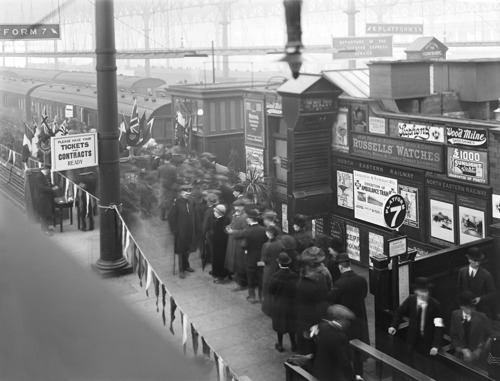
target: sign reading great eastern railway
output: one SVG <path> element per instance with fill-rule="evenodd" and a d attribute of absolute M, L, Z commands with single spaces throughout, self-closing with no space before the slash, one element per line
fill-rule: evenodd
<path fill-rule="evenodd" d="M 411 140 L 386 137 L 379 137 L 372 134 L 367 134 L 351 132 L 351 142 L 350 153 L 355 156 L 364 157 L 372 160 L 375 159 L 383 162 L 396 163 L 403 166 L 407 165 L 414 168 L 419 168 L 432 171 L 440 172 L 444 172 L 444 165 L 445 161 L 444 152 L 444 146 L 436 144 L 422 143 Z"/>
<path fill-rule="evenodd" d="M 60 24 L 55 24 L 0 24 L 0 40 L 20 40 L 43 39 L 60 39 Z"/>

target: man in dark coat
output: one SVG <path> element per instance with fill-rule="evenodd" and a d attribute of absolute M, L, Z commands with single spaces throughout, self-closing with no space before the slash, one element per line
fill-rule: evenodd
<path fill-rule="evenodd" d="M 497 293 L 495 283 L 491 274 L 485 269 L 480 266 L 480 262 L 484 259 L 484 255 L 478 247 L 471 247 L 468 250 L 466 255 L 470 265 L 459 270 L 457 282 L 457 294 L 464 291 L 471 291 L 475 296 L 472 302 L 478 311 L 483 313 L 491 319 L 495 317 Z"/>
<path fill-rule="evenodd" d="M 312 361 L 312 374 L 320 381 L 354 381 L 356 378 L 352 367 L 351 356 L 351 351 L 349 345 L 349 339 L 346 331 L 349 325 L 349 321 L 354 317 L 353 313 L 343 306 L 339 305 L 331 305 L 327 311 L 327 320 L 322 321 L 313 329 L 312 334 L 314 338 L 314 349 Z"/>
<path fill-rule="evenodd" d="M 77 197 L 78 205 L 79 215 L 81 222 L 81 229 L 86 232 L 87 226 L 86 222 L 88 217 L 89 225 L 88 230 L 94 230 L 94 214 L 92 202 L 93 202 L 91 195 L 96 196 L 98 176 L 96 172 L 92 171 L 87 171 L 79 173 L 78 178 L 78 184 L 80 188 L 77 193 Z"/>
<path fill-rule="evenodd" d="M 36 212 L 38 214 L 42 230 L 47 235 L 52 235 L 52 231 L 49 227 L 50 221 L 53 215 L 53 207 L 55 192 L 59 187 L 52 184 L 50 177 L 50 171 L 51 167 L 50 164 L 45 164 L 43 168 L 40 172 L 37 172 L 33 180 L 34 184 Z"/>
<path fill-rule="evenodd" d="M 211 221 L 211 229 L 210 227 L 211 234 L 209 238 L 212 255 L 212 268 L 211 275 L 215 277 L 214 282 L 219 284 L 225 281 L 229 274 L 224 265 L 225 263 L 226 252 L 227 248 L 228 236 L 225 229 L 229 221 L 226 215 L 226 207 L 222 203 L 209 209 L 215 217 Z"/>
<path fill-rule="evenodd" d="M 195 244 L 196 230 L 196 216 L 195 203 L 191 196 L 191 185 L 181 185 L 178 195 L 168 213 L 168 220 L 171 231 L 174 236 L 174 253 L 179 255 L 179 270 L 181 279 L 185 278 L 185 272 L 194 272 L 189 263 L 189 256 Z"/>
<path fill-rule="evenodd" d="M 358 339 L 369 345 L 369 335 L 365 299 L 368 293 L 368 284 L 364 277 L 357 274 L 351 269 L 349 256 L 345 253 L 341 253 L 337 255 L 336 259 L 341 276 L 333 285 L 333 289 L 329 294 L 327 299 L 330 303 L 343 305 L 353 312 L 355 317 L 351 323 L 350 336 L 351 339 Z M 362 374 L 362 363 L 355 363 L 355 373 Z"/>
<path fill-rule="evenodd" d="M 248 285 L 248 295 L 247 299 L 251 304 L 258 303 L 255 291 L 257 287 L 260 295 L 260 289 L 261 285 L 259 281 L 258 268 L 258 263 L 261 257 L 262 248 L 267 239 L 265 227 L 259 224 L 259 214 L 257 210 L 249 207 L 246 212 L 248 227 L 245 229 L 240 231 L 228 230 L 228 232 L 236 238 L 242 238 L 244 243 L 244 249 L 246 250 L 245 263 Z"/>
<path fill-rule="evenodd" d="M 405 315 L 409 318 L 409 324 L 406 342 L 406 359 L 410 366 L 432 377 L 433 369 L 433 364 L 431 360 L 437 353 L 442 344 L 442 340 L 444 331 L 444 325 L 441 313 L 441 306 L 439 302 L 430 296 L 430 291 L 431 285 L 428 278 L 420 277 L 415 279 L 413 287 L 415 293 L 407 297 L 403 302 L 396 310 L 391 325 L 388 330 L 390 335 L 394 335 L 403 319 Z"/>
<path fill-rule="evenodd" d="M 157 178 L 159 182 L 160 188 L 159 206 L 160 212 L 160 219 L 165 221 L 165 217 L 169 209 L 174 197 L 174 190 L 173 188 L 176 182 L 177 178 L 177 167 L 169 162 L 172 156 L 171 153 L 165 153 L 162 158 L 163 163 L 158 167 L 157 174 Z"/>
<path fill-rule="evenodd" d="M 460 309 L 453 311 L 450 320 L 450 334 L 451 344 L 456 356 L 467 362 L 472 362 L 477 360 L 482 357 L 485 352 L 485 344 L 491 333 L 492 333 L 489 320 L 485 314 L 480 312 L 475 311 L 472 302 L 475 297 L 475 295 L 469 291 L 465 291 L 458 295 L 458 301 Z"/>

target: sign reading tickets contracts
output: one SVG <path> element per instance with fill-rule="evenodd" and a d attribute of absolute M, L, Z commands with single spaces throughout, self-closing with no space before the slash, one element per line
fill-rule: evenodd
<path fill-rule="evenodd" d="M 351 141 L 350 154 L 357 156 L 402 165 L 438 172 L 444 172 L 444 145 L 420 143 L 413 140 L 400 139 L 387 137 L 380 137 L 368 134 L 351 132 Z"/>
<path fill-rule="evenodd" d="M 333 59 L 347 59 L 373 57 L 392 57 L 392 36 L 387 36 L 385 37 L 357 37 L 333 38 Z"/>
<path fill-rule="evenodd" d="M 56 171 L 60 171 L 97 166 L 98 162 L 97 133 L 86 133 L 84 134 L 68 135 L 51 138 L 52 169 Z"/>
<path fill-rule="evenodd" d="M 485 152 L 459 148 L 452 147 L 448 146 L 448 177 L 456 178 L 474 182 L 476 183 L 485 184 L 488 182 L 488 166 L 487 153 Z"/>

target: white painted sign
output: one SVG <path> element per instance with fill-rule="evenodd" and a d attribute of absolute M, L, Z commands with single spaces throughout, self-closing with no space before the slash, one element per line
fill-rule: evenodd
<path fill-rule="evenodd" d="M 83 168 L 90 167 L 98 165 L 98 154 L 97 133 L 83 133 L 85 134 L 68 135 L 56 137 L 51 137 L 51 157 L 52 169 L 55 171 L 60 171 Z"/>
<path fill-rule="evenodd" d="M 385 118 L 382 118 L 370 116 L 369 119 L 369 132 L 372 133 L 381 134 L 385 134 L 386 132 L 386 122 Z"/>
<path fill-rule="evenodd" d="M 65 108 L 65 118 L 73 118 L 74 116 L 74 106 L 70 105 L 66 105 Z"/>

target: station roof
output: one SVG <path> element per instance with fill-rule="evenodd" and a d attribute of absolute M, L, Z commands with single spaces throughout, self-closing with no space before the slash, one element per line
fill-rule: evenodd
<path fill-rule="evenodd" d="M 343 90 L 346 95 L 357 98 L 369 98 L 370 92 L 369 69 L 346 69 L 344 70 L 340 70 L 322 71 L 322 75 L 328 80 Z"/>

